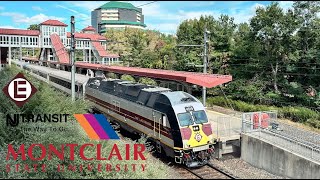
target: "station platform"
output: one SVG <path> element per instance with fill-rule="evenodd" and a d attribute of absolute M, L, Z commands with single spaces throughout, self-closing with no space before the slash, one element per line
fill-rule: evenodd
<path fill-rule="evenodd" d="M 27 64 L 30 67 L 39 71 L 43 71 L 47 72 L 51 75 L 53 76 L 58 75 L 66 80 L 70 81 L 71 79 L 71 72 L 63 71 L 60 70 L 47 67 L 24 62 L 15 60 L 12 60 L 13 63 L 19 65 L 21 67 L 22 67 Z M 88 81 L 89 77 L 81 74 L 77 74 L 77 72 L 75 78 L 76 83 L 80 83 L 83 84 Z"/>
<path fill-rule="evenodd" d="M 227 112 L 229 111 L 223 113 L 219 112 L 219 107 L 215 107 L 206 110 L 208 118 L 211 124 L 213 133 L 213 137 L 217 140 L 217 143 L 215 149 L 216 149 L 216 153 L 215 157 L 217 158 L 221 158 L 226 154 L 237 153 L 235 154 L 240 153 L 240 145 L 241 129 L 242 125 L 241 114 L 236 114 L 231 111 Z"/>

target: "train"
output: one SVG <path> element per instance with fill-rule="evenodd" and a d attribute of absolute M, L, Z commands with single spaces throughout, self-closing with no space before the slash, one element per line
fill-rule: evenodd
<path fill-rule="evenodd" d="M 116 79 L 107 78 L 103 76 L 82 78 L 82 83 L 76 83 L 76 90 L 79 97 L 82 93 L 82 97 L 94 103 L 94 108 L 106 115 L 111 123 L 116 125 L 130 132 L 146 136 L 151 141 L 154 148 L 157 152 L 165 155 L 174 159 L 175 163 L 184 165 L 188 167 L 196 167 L 208 164 L 214 153 L 214 146 L 215 142 L 213 136 L 212 128 L 203 105 L 197 98 L 183 91 L 173 91 L 167 88 L 149 85 Z M 35 76 L 43 77 L 43 80 L 49 79 L 51 84 L 56 84 L 55 88 L 61 86 L 65 92 L 70 93 L 66 89 L 71 88 L 71 83 L 70 79 L 63 77 L 63 73 L 52 72 L 50 68 L 43 70 L 45 67 L 37 68 L 37 66 L 25 63 L 22 67 L 27 70 L 33 69 L 32 72 Z M 51 81 L 51 76 L 60 80 Z"/>

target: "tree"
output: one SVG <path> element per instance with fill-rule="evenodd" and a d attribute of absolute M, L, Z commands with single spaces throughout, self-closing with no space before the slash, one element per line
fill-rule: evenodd
<path fill-rule="evenodd" d="M 149 68 L 166 69 L 170 68 L 175 60 L 174 47 L 175 49 L 175 38 L 172 36 L 163 34 L 157 31 L 145 30 L 138 29 L 134 28 L 126 28 L 122 30 L 109 29 L 105 35 L 109 42 L 107 46 L 108 51 L 119 54 L 125 65 L 135 66 Z"/>
<path fill-rule="evenodd" d="M 279 76 L 278 72 L 283 71 L 283 65 L 285 65 L 288 59 L 288 57 L 290 46 L 288 46 L 291 37 L 290 34 L 292 34 L 294 30 L 292 22 L 286 23 L 287 17 L 291 14 L 285 14 L 278 3 L 273 3 L 265 8 L 259 7 L 256 11 L 256 15 L 251 19 L 250 24 L 252 32 L 252 35 L 256 43 L 261 44 L 261 49 L 259 53 L 259 58 L 261 70 L 267 71 L 271 70 L 272 77 L 267 77 L 272 80 L 274 90 L 276 93 L 280 93 L 280 90 L 278 86 Z"/>
<path fill-rule="evenodd" d="M 223 65 L 223 58 L 224 54 L 232 54 L 230 53 L 232 46 L 233 36 L 236 25 L 233 21 L 233 18 L 226 15 L 221 15 L 217 21 L 213 16 L 202 16 L 198 19 L 186 20 L 181 23 L 178 28 L 177 33 L 177 44 L 199 45 L 203 44 L 203 34 L 205 28 L 211 32 L 209 36 L 209 61 L 211 64 L 210 69 L 214 68 L 215 73 L 220 73 L 219 70 Z M 189 70 L 202 71 L 202 68 L 194 69 L 191 67 L 186 67 L 186 64 L 190 64 L 201 65 L 203 64 L 202 56 L 203 52 L 203 48 L 189 47 L 180 47 L 177 52 L 177 59 L 178 61 L 175 67 L 178 70 Z"/>
<path fill-rule="evenodd" d="M 31 30 L 40 30 L 40 28 L 39 24 L 32 24 L 26 29 Z"/>
<path fill-rule="evenodd" d="M 296 52 L 296 61 L 300 65 L 293 71 L 296 73 L 306 74 L 303 76 L 297 77 L 297 80 L 306 86 L 318 86 L 318 81 L 313 75 L 319 74 L 318 65 L 316 65 L 320 63 L 319 56 L 320 40 L 319 36 L 320 34 L 319 28 L 320 24 L 320 20 L 317 15 L 320 11 L 320 3 L 315 1 L 302 1 L 300 2 L 298 1 L 293 4 L 294 10 L 294 15 L 297 20 L 298 25 L 297 29 L 295 46 L 297 51 Z"/>

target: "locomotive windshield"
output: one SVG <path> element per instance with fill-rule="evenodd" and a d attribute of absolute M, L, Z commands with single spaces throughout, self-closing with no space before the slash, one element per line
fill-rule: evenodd
<path fill-rule="evenodd" d="M 199 110 L 201 111 L 195 111 L 192 113 L 196 124 L 200 124 L 207 123 L 208 121 L 206 114 L 203 110 Z"/>
<path fill-rule="evenodd" d="M 181 127 L 193 125 L 194 123 L 199 124 L 207 123 L 208 121 L 207 116 L 205 112 L 206 111 L 201 110 L 199 111 L 193 111 L 192 114 L 192 116 L 190 112 L 182 113 L 178 114 L 178 116 L 179 122 Z"/>
<path fill-rule="evenodd" d="M 184 113 L 182 113 L 178 114 L 178 116 L 179 122 L 181 127 L 192 125 L 194 124 L 191 114 L 188 112 Z"/>

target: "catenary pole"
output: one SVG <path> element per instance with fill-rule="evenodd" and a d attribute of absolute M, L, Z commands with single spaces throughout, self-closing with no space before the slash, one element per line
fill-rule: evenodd
<path fill-rule="evenodd" d="M 75 101 L 75 61 L 74 63 L 75 56 L 74 58 L 75 54 L 75 21 L 74 16 L 71 16 L 71 44 L 70 53 L 71 59 L 70 57 L 71 65 L 71 93 L 72 101 Z"/>

